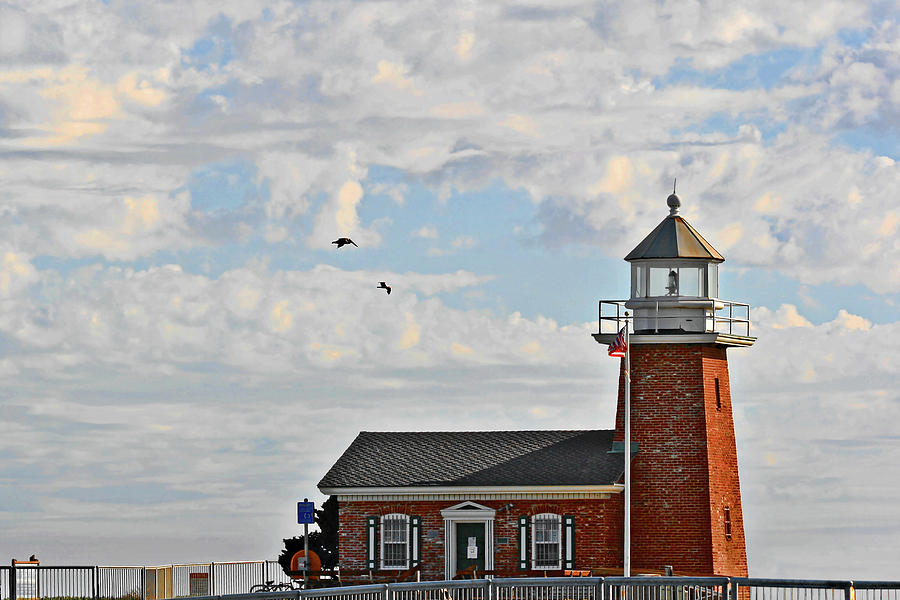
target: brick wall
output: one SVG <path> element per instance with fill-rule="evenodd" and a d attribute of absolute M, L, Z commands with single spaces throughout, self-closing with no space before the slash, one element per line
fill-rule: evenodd
<path fill-rule="evenodd" d="M 620 494 L 616 494 L 607 499 L 567 500 L 482 500 L 473 496 L 470 500 L 497 510 L 494 523 L 494 555 L 495 571 L 508 576 L 523 574 L 519 569 L 518 554 L 518 518 L 547 512 L 575 516 L 575 539 L 576 543 L 575 568 L 580 569 L 622 566 L 622 503 Z M 339 502 L 339 544 L 340 566 L 344 569 L 358 570 L 366 568 L 366 517 L 397 513 L 420 516 L 422 520 L 422 580 L 444 580 L 444 522 L 440 511 L 458 504 L 458 500 L 401 502 L 345 501 Z M 375 571 L 375 577 L 389 577 L 397 572 Z M 513 504 L 510 509 L 501 509 L 508 504 Z M 498 543 L 498 539 L 505 539 L 507 543 Z"/>
<path fill-rule="evenodd" d="M 672 565 L 677 573 L 714 574 L 746 576 L 747 568 L 733 421 L 725 348 L 706 344 L 632 345 L 631 416 L 632 441 L 639 443 L 639 451 L 632 464 L 632 563 L 651 568 Z M 624 441 L 624 359 L 620 376 L 615 440 Z M 725 537 L 724 508 L 729 507 L 731 519 L 731 539 Z M 717 404 L 715 383 L 719 379 L 719 400 Z"/>

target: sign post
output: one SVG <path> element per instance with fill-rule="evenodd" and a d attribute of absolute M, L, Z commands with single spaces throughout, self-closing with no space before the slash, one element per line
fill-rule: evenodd
<path fill-rule="evenodd" d="M 308 501 L 308 498 L 304 498 L 303 502 L 298 502 L 297 511 L 298 509 L 298 524 L 303 524 L 304 528 L 304 560 L 302 568 L 304 575 L 304 589 L 307 589 L 309 564 L 308 525 L 314 523 L 315 509 L 314 503 Z"/>

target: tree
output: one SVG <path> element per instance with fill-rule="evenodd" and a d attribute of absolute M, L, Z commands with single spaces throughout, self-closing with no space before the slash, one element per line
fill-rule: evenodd
<path fill-rule="evenodd" d="M 322 505 L 322 509 L 316 509 L 314 520 L 320 531 L 309 531 L 309 550 L 315 552 L 321 560 L 323 569 L 331 569 L 336 567 L 338 563 L 338 504 L 336 496 L 330 496 Z M 290 570 L 291 559 L 296 552 L 304 549 L 304 535 L 294 537 L 283 540 L 285 547 L 277 560 L 285 571 Z"/>

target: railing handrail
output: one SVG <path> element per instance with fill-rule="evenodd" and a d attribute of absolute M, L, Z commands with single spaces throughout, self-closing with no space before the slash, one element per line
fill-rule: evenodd
<path fill-rule="evenodd" d="M 491 580 L 492 585 L 496 587 L 510 587 L 518 585 L 523 585 L 544 586 L 558 584 L 568 585 L 577 584 L 598 584 L 604 581 L 604 577 L 521 577 L 519 578 L 496 578 Z"/>
<path fill-rule="evenodd" d="M 408 582 L 400 582 L 387 584 L 390 589 L 404 590 L 407 589 L 431 589 L 454 588 L 476 588 L 483 587 L 490 584 L 490 580 L 484 579 L 464 579 L 462 580 Z"/>
<path fill-rule="evenodd" d="M 632 577 L 614 576 L 609 576 L 604 578 L 607 585 L 650 585 L 654 586 L 661 585 L 690 585 L 727 586 L 730 581 L 730 577 L 718 576 L 711 576 L 707 577 L 699 576 L 636 576 Z"/>
<path fill-rule="evenodd" d="M 303 598 L 336 595 L 335 592 L 341 590 L 352 590 L 348 595 L 357 595 L 369 593 L 384 592 L 389 591 L 389 584 L 365 584 L 367 585 L 349 586 L 345 586 L 333 588 L 326 588 L 305 590 L 299 591 Z"/>
<path fill-rule="evenodd" d="M 765 578 L 733 577 L 731 579 L 732 583 L 742 586 L 767 587 L 772 587 L 785 588 L 789 587 L 815 589 L 841 589 L 852 587 L 855 583 L 851 580 L 828 580 L 806 579 L 785 579 Z"/>
<path fill-rule="evenodd" d="M 857 589 L 900 589 L 900 580 L 852 580 L 853 587 Z"/>

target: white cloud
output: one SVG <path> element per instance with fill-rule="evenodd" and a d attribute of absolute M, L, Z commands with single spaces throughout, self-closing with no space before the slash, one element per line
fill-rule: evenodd
<path fill-rule="evenodd" d="M 498 123 L 499 125 L 513 130 L 517 132 L 533 136 L 539 135 L 536 124 L 533 119 L 526 115 L 518 114 L 510 114 L 506 119 Z"/>
<path fill-rule="evenodd" d="M 475 41 L 474 33 L 470 31 L 465 31 L 460 34 L 454 49 L 458 57 L 463 60 L 471 58 L 473 48 Z"/>
<path fill-rule="evenodd" d="M 455 238 L 451 243 L 452 247 L 456 249 L 468 249 L 472 248 L 477 244 L 476 240 L 472 237 L 467 235 L 462 235 Z"/>
<path fill-rule="evenodd" d="M 416 88 L 411 78 L 407 76 L 409 69 L 405 65 L 393 63 L 385 60 L 380 60 L 377 65 L 377 73 L 372 78 L 372 83 L 382 83 L 390 85 L 401 90 L 408 91 L 414 95 L 420 95 L 424 92 Z"/>
<path fill-rule="evenodd" d="M 426 225 L 416 230 L 411 233 L 411 237 L 417 238 L 428 239 L 438 239 L 438 233 L 435 227 Z"/>
<path fill-rule="evenodd" d="M 763 327 L 770 327 L 774 329 L 783 329 L 797 327 L 813 327 L 812 323 L 800 314 L 795 306 L 790 304 L 784 304 L 776 311 L 772 311 L 765 307 L 761 307 L 751 310 L 751 320 L 756 324 Z"/>

